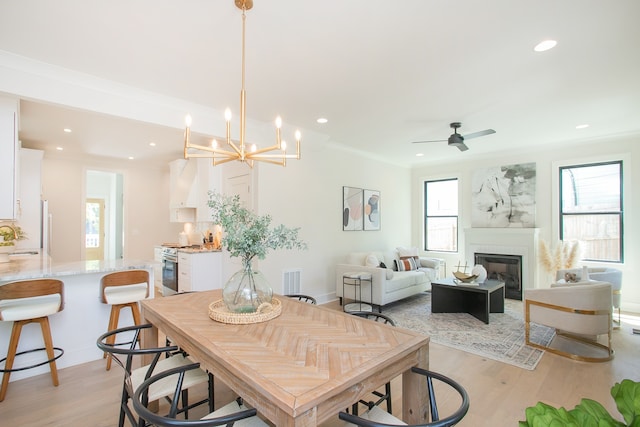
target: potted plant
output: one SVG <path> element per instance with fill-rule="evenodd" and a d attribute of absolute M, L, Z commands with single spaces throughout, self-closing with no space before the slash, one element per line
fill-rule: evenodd
<path fill-rule="evenodd" d="M 2 238 L 0 241 L 0 262 L 9 262 L 9 254 L 14 251 L 15 247 L 15 242 L 17 241 L 26 239 L 26 233 L 18 226 L 14 224 L 0 224 L 0 237 Z"/>
<path fill-rule="evenodd" d="M 231 257 L 240 257 L 242 262 L 242 268 L 231 277 L 223 289 L 223 299 L 228 309 L 233 312 L 256 312 L 262 304 L 271 302 L 272 291 L 263 275 L 258 271 L 253 271 L 252 262 L 255 258 L 264 260 L 269 250 L 282 249 L 306 249 L 308 245 L 299 239 L 298 234 L 299 228 L 292 229 L 281 225 L 271 228 L 271 215 L 258 215 L 254 212 L 242 206 L 239 196 L 227 196 L 217 193 L 210 192 L 208 205 L 211 209 L 213 222 L 221 226 L 223 233 L 221 243 L 222 247 L 228 251 Z"/>
<path fill-rule="evenodd" d="M 584 398 L 574 409 L 568 411 L 564 408 L 556 408 L 541 402 L 525 410 L 526 421 L 519 421 L 519 427 L 569 426 L 574 427 L 612 427 L 625 426 L 640 427 L 640 383 L 625 378 L 621 383 L 616 383 L 611 390 L 611 394 L 615 401 L 618 410 L 624 418 L 624 423 L 614 419 L 601 404 L 593 400 Z"/>

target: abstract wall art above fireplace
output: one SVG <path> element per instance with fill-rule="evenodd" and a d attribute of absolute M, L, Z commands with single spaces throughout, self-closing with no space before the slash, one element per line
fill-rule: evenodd
<path fill-rule="evenodd" d="M 504 228 L 535 228 L 535 203 L 536 163 L 526 163 L 481 169 L 474 172 L 472 180 L 472 213 L 471 217 L 472 227 L 479 228 L 489 227 Z"/>

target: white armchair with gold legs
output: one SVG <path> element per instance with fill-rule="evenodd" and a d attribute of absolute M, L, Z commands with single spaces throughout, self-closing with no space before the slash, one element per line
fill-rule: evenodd
<path fill-rule="evenodd" d="M 558 270 L 556 274 L 556 283 L 551 285 L 552 287 L 557 286 L 573 286 L 576 284 L 581 284 L 585 282 L 589 283 L 601 281 L 610 283 L 612 287 L 612 302 L 613 306 L 617 311 L 617 323 L 620 323 L 621 290 L 622 286 L 622 271 L 614 268 L 586 267 L 581 268 Z M 578 283 L 572 283 L 566 279 L 572 277 Z M 582 277 L 586 273 L 587 277 Z"/>
<path fill-rule="evenodd" d="M 612 319 L 612 291 L 611 284 L 607 282 L 591 282 L 589 284 L 526 290 L 524 295 L 525 305 L 525 340 L 527 345 L 542 349 L 571 359 L 590 362 L 603 362 L 613 359 L 613 351 L 611 345 Z M 530 341 L 530 323 L 544 325 L 556 329 L 556 338 L 547 346 Z"/>

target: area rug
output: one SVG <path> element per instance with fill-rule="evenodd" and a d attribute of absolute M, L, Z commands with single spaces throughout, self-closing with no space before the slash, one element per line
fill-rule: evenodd
<path fill-rule="evenodd" d="M 505 299 L 505 313 L 490 313 L 489 325 L 466 313 L 431 313 L 431 292 L 425 292 L 388 305 L 383 309 L 383 313 L 393 318 L 397 325 L 429 336 L 432 342 L 464 351 L 529 370 L 534 370 L 545 351 L 525 345 L 525 332 L 523 316 L 523 303 L 520 301 Z M 541 325 L 531 324 L 531 341 L 547 345 L 553 340 L 556 330 Z"/>

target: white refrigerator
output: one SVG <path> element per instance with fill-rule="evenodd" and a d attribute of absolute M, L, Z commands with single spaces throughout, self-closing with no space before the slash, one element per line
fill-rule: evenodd
<path fill-rule="evenodd" d="M 48 204 L 48 200 L 43 200 L 41 201 L 40 242 L 40 253 L 50 255 L 50 247 L 52 228 L 52 217 L 49 211 Z"/>

